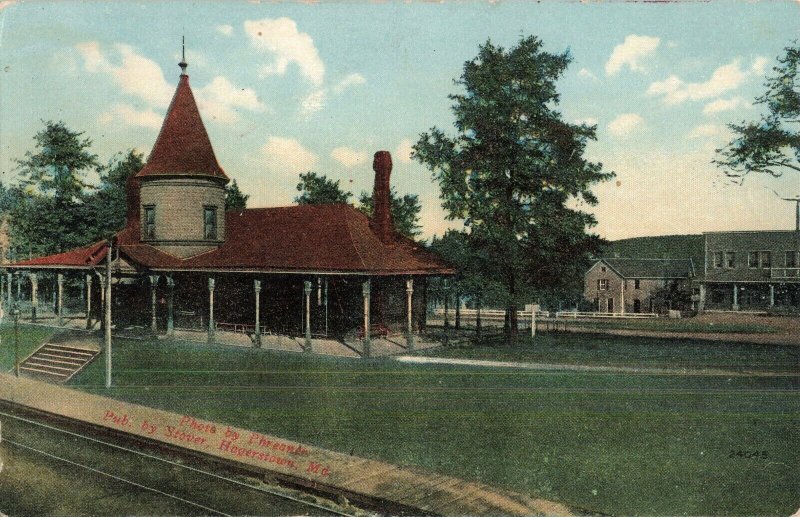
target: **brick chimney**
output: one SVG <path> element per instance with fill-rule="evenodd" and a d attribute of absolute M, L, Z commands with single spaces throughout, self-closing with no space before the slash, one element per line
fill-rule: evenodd
<path fill-rule="evenodd" d="M 373 198 L 373 212 L 370 226 L 383 243 L 390 243 L 394 241 L 394 227 L 391 214 L 390 197 L 390 176 L 392 168 L 391 154 L 387 151 L 379 151 L 374 154 L 373 167 L 375 174 Z"/>
<path fill-rule="evenodd" d="M 138 231 L 140 224 L 140 179 L 132 175 L 131 175 L 126 182 L 126 196 L 127 200 L 126 223 L 126 228 L 133 228 Z"/>

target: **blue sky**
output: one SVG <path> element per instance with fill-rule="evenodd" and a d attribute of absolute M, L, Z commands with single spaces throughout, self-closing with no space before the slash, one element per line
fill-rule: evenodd
<path fill-rule="evenodd" d="M 800 35 L 800 2 L 742 3 L 600 4 L 507 2 L 399 3 L 118 2 L 19 2 L 0 0 L 0 169 L 4 183 L 14 182 L 13 159 L 23 155 L 44 120 L 63 120 L 73 129 L 85 131 L 103 161 L 131 147 L 149 153 L 178 78 L 181 34 L 186 36 L 190 81 L 221 165 L 251 197 L 251 207 L 291 204 L 298 174 L 312 169 L 339 180 L 354 193 L 372 189 L 371 155 L 380 148 L 393 152 L 393 183 L 399 191 L 420 194 L 426 237 L 458 224 L 446 221 L 429 171 L 408 158 L 409 145 L 432 125 L 452 131 L 449 94 L 456 91 L 453 80 L 486 39 L 510 47 L 523 35 L 537 35 L 552 53 L 569 49 L 574 61 L 559 84 L 562 113 L 567 120 L 598 124 L 598 141 L 589 147 L 588 156 L 618 174 L 616 180 L 595 188 L 601 204 L 593 209 L 599 221 L 596 231 L 608 238 L 739 229 L 782 229 L 794 227 L 793 207 L 772 194 L 800 195 L 800 176 L 788 173 L 781 179 L 749 177 L 743 186 L 730 185 L 710 162 L 715 150 L 731 138 L 724 124 L 757 117 L 760 108 L 752 103 L 781 50 Z"/>

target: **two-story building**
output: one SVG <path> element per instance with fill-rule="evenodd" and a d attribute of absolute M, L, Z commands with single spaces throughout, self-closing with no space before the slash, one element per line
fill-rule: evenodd
<path fill-rule="evenodd" d="M 584 290 L 584 298 L 591 302 L 596 311 L 611 313 L 633 313 L 654 312 L 654 294 L 660 289 L 674 285 L 678 289 L 688 289 L 695 274 L 692 259 L 675 259 L 601 258 L 585 273 Z"/>
<path fill-rule="evenodd" d="M 698 310 L 762 310 L 774 306 L 800 307 L 800 231 L 736 231 L 732 232 L 705 232 L 705 237 L 703 274 L 696 282 L 699 288 Z"/>

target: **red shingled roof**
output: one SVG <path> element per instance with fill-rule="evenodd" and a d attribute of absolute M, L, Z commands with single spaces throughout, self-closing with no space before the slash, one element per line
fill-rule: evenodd
<path fill-rule="evenodd" d="M 384 244 L 370 227 L 368 218 L 350 205 L 338 204 L 334 205 L 306 205 L 272 208 L 250 209 L 226 213 L 226 242 L 217 249 L 186 259 L 181 259 L 163 252 L 153 246 L 139 243 L 137 228 L 125 228 L 116 237 L 122 255 L 134 265 L 144 269 L 216 270 L 280 272 L 314 272 L 353 273 L 374 275 L 427 274 L 451 274 L 453 270 L 451 266 L 413 241 L 399 236 L 390 244 Z M 88 247 L 71 252 L 14 264 L 15 267 L 53 265 L 95 265 L 99 260 L 85 261 L 94 248 Z"/>
<path fill-rule="evenodd" d="M 107 247 L 105 241 L 101 241 L 91 245 L 61 253 L 19 262 L 12 265 L 15 266 L 33 266 L 45 268 L 50 267 L 78 267 L 83 268 L 100 264 L 105 258 L 107 251 Z"/>
<path fill-rule="evenodd" d="M 228 178 L 217 160 L 190 87 L 188 75 L 182 75 L 157 139 L 145 166 L 137 175 L 137 177 L 164 175 L 199 175 L 216 177 L 228 181 Z"/>

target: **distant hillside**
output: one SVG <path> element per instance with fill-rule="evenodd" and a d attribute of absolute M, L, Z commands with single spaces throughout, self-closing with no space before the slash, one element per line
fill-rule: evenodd
<path fill-rule="evenodd" d="M 602 255 L 606 257 L 637 258 L 691 258 L 694 262 L 695 271 L 699 273 L 703 271 L 704 258 L 704 235 L 668 235 L 670 236 L 640 237 L 611 241 Z"/>

